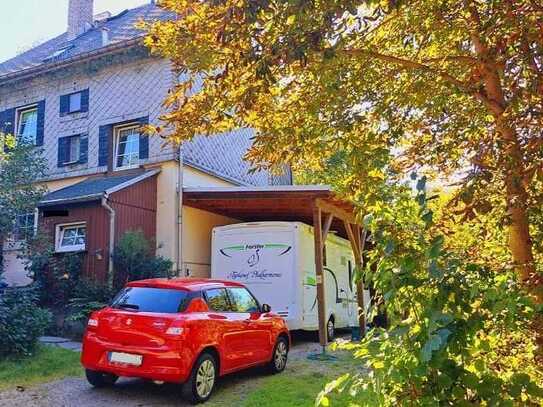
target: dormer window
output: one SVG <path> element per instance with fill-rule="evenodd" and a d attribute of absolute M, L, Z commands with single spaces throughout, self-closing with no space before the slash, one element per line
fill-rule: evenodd
<path fill-rule="evenodd" d="M 68 46 L 64 47 L 57 50 L 47 57 L 43 59 L 43 62 L 47 63 L 48 62 L 53 62 L 61 59 L 64 54 L 70 49 L 73 48 L 73 44 Z"/>

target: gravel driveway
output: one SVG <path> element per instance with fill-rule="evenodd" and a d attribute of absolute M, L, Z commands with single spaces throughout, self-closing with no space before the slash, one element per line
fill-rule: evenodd
<path fill-rule="evenodd" d="M 61 407 L 104 407 L 117 406 L 121 407 L 166 406 L 188 406 L 180 397 L 179 387 L 171 384 L 158 385 L 138 379 L 121 378 L 113 388 L 97 389 L 91 387 L 84 378 L 69 378 L 30 388 L 9 390 L 0 393 L 0 407 L 11 407 L 15 406 L 28 407 L 42 406 Z M 232 406 L 254 387 L 258 386 L 259 381 L 266 377 L 267 373 L 261 368 L 256 368 L 223 377 L 218 381 L 216 391 L 206 407 Z M 296 369 L 296 365 L 306 358 L 307 354 L 320 351 L 319 343 L 303 340 L 295 343 L 290 353 L 288 369 Z"/>

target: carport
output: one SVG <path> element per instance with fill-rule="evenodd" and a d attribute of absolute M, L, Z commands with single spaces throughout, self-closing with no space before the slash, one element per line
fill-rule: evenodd
<path fill-rule="evenodd" d="M 324 265 L 323 260 L 324 243 L 328 234 L 332 229 L 339 236 L 349 240 L 351 245 L 357 267 L 362 268 L 364 245 L 366 233 L 355 215 L 355 209 L 352 203 L 339 198 L 326 186 L 304 185 L 300 186 L 240 187 L 200 187 L 183 189 L 183 205 L 200 209 L 246 222 L 261 221 L 298 221 L 314 226 L 315 255 L 319 333 L 320 344 L 324 346 L 327 342 L 326 334 L 325 301 L 323 278 Z M 357 285 L 358 308 L 364 310 L 363 282 L 359 281 Z M 359 316 L 360 333 L 365 334 L 365 316 L 363 312 Z"/>

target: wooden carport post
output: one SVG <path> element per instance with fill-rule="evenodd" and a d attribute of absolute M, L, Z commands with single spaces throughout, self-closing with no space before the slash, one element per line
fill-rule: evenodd
<path fill-rule="evenodd" d="M 363 264 L 362 255 L 364 250 L 365 234 L 357 223 L 354 215 L 344 210 L 322 200 L 316 199 L 313 206 L 313 215 L 314 237 L 317 292 L 318 315 L 319 331 L 319 341 L 324 350 L 328 340 L 326 326 L 326 313 L 324 277 L 323 251 L 325 246 L 326 238 L 335 217 L 343 221 L 353 252 L 355 259 L 356 267 L 361 271 Z M 359 323 L 361 335 L 365 335 L 365 329 L 366 325 L 364 297 L 364 285 L 361 278 L 357 284 L 357 296 L 358 306 L 361 311 L 359 314 Z M 322 213 L 326 213 L 326 218 L 323 227 L 322 217 Z"/>
<path fill-rule="evenodd" d="M 323 271 L 324 267 L 323 262 L 323 242 L 322 219 L 322 212 L 319 206 L 315 203 L 313 207 L 314 246 L 315 254 L 316 276 L 318 317 L 319 337 L 319 341 L 323 348 L 323 353 L 324 353 L 327 342 L 325 309 L 325 295 L 323 275 Z"/>

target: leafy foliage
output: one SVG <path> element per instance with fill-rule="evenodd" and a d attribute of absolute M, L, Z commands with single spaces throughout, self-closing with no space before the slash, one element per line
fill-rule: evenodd
<path fill-rule="evenodd" d="M 76 288 L 80 281 L 84 255 L 83 253 L 56 253 L 50 237 L 47 233 L 37 233 L 36 235 L 28 239 L 24 242 L 20 257 L 24 262 L 28 276 L 32 278 L 36 286 L 40 296 L 40 303 L 46 306 L 61 307 L 66 305 L 75 292 Z"/>
<path fill-rule="evenodd" d="M 68 318 L 71 321 L 86 321 L 91 313 L 107 306 L 115 295 L 115 291 L 104 283 L 101 283 L 83 278 L 78 283 L 75 287 L 73 294 L 68 303 L 70 314 Z"/>
<path fill-rule="evenodd" d="M 372 367 L 372 376 L 353 379 L 350 388 L 364 404 L 509 404 L 537 401 L 542 367 L 534 358 L 534 335 L 539 334 L 539 353 L 543 348 L 543 318 L 531 299 L 543 303 L 542 246 L 531 238 L 542 234 L 541 205 L 542 152 L 540 137 L 543 114 L 543 51 L 541 5 L 529 0 L 480 2 L 439 0 L 391 1 L 283 1 L 221 0 L 210 2 L 162 0 L 162 6 L 179 14 L 178 19 L 150 24 L 146 43 L 154 53 L 170 58 L 186 80 L 173 89 L 166 103 L 172 110 L 162 118 L 174 129 L 170 141 L 190 140 L 195 134 L 211 135 L 241 126 L 255 129 L 254 146 L 247 156 L 258 167 L 278 168 L 288 162 L 304 181 L 330 182 L 345 197 L 356 203 L 375 241 L 365 278 L 374 285 L 391 325 L 386 331 L 377 331 L 353 350 Z M 425 193 L 425 179 L 419 179 L 416 202 L 409 198 L 409 191 L 399 185 L 414 168 L 442 184 L 454 184 L 445 200 L 429 200 Z M 345 387 L 350 377 L 342 376 L 334 385 Z"/>
<path fill-rule="evenodd" d="M 0 292 L 0 358 L 21 354 L 29 354 L 34 350 L 39 336 L 43 335 L 51 319 L 50 313 L 38 306 L 38 296 L 36 290 L 29 288 L 18 288 L 16 289 L 6 289 Z"/>
<path fill-rule="evenodd" d="M 256 165 L 280 168 L 285 162 L 300 170 L 321 170 L 341 152 L 347 165 L 341 181 L 350 197 L 365 206 L 368 199 L 379 197 L 379 186 L 385 178 L 421 168 L 443 180 L 451 177 L 463 187 L 458 193 L 464 197 L 456 208 L 473 217 L 491 207 L 507 227 L 510 259 L 526 286 L 543 302 L 543 280 L 532 250 L 530 209 L 539 196 L 542 161 L 539 137 L 543 114 L 543 51 L 541 6 L 529 0 L 481 2 L 440 0 L 392 1 L 280 1 L 222 0 L 218 1 L 164 0 L 160 5 L 179 14 L 179 19 L 148 24 L 149 34 L 145 42 L 153 52 L 172 59 L 186 80 L 175 88 L 165 103 L 173 109 L 162 118 L 173 128 L 172 142 L 190 139 L 196 134 L 211 135 L 238 127 L 255 128 L 254 146 L 248 156 Z"/>
<path fill-rule="evenodd" d="M 319 402 L 326 404 L 326 395 L 340 388 L 349 389 L 355 394 L 354 401 L 363 405 L 387 406 L 398 405 L 511 405 L 515 403 L 539 403 L 543 401 L 543 373 L 535 360 L 536 346 L 534 333 L 529 327 L 536 313 L 542 315 L 543 309 L 526 296 L 511 270 L 496 269 L 491 266 L 479 264 L 455 249 L 453 242 L 456 236 L 447 237 L 441 233 L 442 225 L 435 222 L 433 207 L 440 206 L 426 196 L 424 177 L 417 182 L 418 192 L 414 200 L 409 198 L 410 191 L 396 190 L 395 201 L 366 217 L 366 225 L 372 232 L 374 248 L 366 265 L 365 278 L 381 296 L 374 309 L 386 313 L 389 323 L 388 329 L 373 329 L 360 344 L 344 344 L 339 347 L 352 350 L 356 358 L 360 358 L 371 371 L 369 375 L 343 376 L 330 384 L 319 396 Z"/>
<path fill-rule="evenodd" d="M 156 255 L 150 243 L 141 230 L 135 231 L 126 231 L 117 243 L 113 256 L 113 262 L 115 270 L 115 280 L 114 288 L 120 288 L 128 281 L 159 277 L 169 277 L 172 266 L 172 261 Z"/>
<path fill-rule="evenodd" d="M 46 191 L 44 187 L 35 183 L 43 176 L 46 163 L 41 154 L 41 150 L 35 147 L 21 142 L 15 143 L 14 137 L 0 132 L 0 244 L 4 243 L 14 229 L 18 215 L 34 211 L 38 202 Z M 2 253 L 0 250 L 0 281 L 3 273 Z"/>

